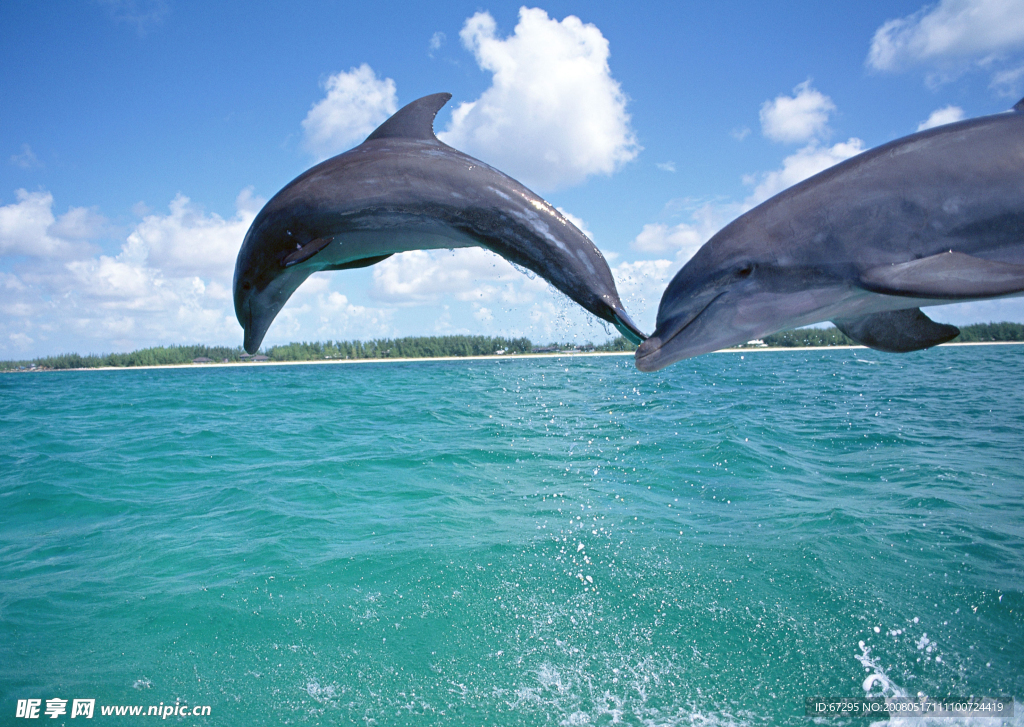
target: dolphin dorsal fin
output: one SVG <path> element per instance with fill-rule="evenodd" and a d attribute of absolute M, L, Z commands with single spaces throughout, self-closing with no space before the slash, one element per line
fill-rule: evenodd
<path fill-rule="evenodd" d="M 452 97 L 450 93 L 438 93 L 423 97 L 410 103 L 399 110 L 367 137 L 366 141 L 388 138 L 400 138 L 425 141 L 439 142 L 436 137 L 433 130 L 433 121 L 437 113 Z"/>
<path fill-rule="evenodd" d="M 1024 97 L 1013 106 L 1013 111 L 1024 113 Z"/>

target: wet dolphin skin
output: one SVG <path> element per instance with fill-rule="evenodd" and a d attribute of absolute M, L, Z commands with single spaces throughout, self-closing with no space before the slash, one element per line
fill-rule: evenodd
<path fill-rule="evenodd" d="M 236 262 L 233 289 L 236 315 L 244 330 L 244 348 L 255 353 L 274 319 L 291 295 L 310 274 L 322 270 L 342 270 L 372 265 L 395 253 L 410 250 L 480 246 L 534 272 L 594 315 L 615 325 L 626 337 L 638 344 L 644 337 L 623 308 L 607 263 L 595 245 L 556 209 L 513 179 L 479 161 L 438 141 L 432 127 L 436 113 L 450 98 L 450 94 L 436 94 L 419 99 L 398 111 L 357 147 L 311 168 L 287 185 L 262 208 L 245 237 Z"/>
<path fill-rule="evenodd" d="M 918 309 L 925 306 L 1024 294 L 1024 99 L 1009 112 L 951 124 L 907 136 L 858 155 L 796 185 L 742 215 L 711 238 L 671 281 L 661 299 L 655 333 L 636 350 L 636 365 L 642 371 L 655 371 L 680 360 L 755 339 L 778 331 L 829 320 L 854 340 L 877 349 L 901 353 L 937 345 L 958 335 L 955 327 L 933 322 Z"/>

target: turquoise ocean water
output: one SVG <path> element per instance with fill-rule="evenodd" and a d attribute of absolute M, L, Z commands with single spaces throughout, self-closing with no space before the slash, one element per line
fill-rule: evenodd
<path fill-rule="evenodd" d="M 1024 684 L 1024 346 L 947 347 L 903 356 L 860 350 L 725 353 L 700 357 L 653 375 L 639 374 L 628 357 L 68 372 L 0 376 L 0 724 L 32 724 L 16 717 L 18 700 L 95 699 L 97 723 L 140 724 L 156 718 L 100 716 L 100 705 L 208 705 L 210 716 L 166 720 L 206 725 L 584 725 L 808 725 L 803 702 L 808 696 L 914 695 L 1016 697 L 1019 725 Z M 79 724 L 78 718 L 40 716 L 46 724 Z"/>

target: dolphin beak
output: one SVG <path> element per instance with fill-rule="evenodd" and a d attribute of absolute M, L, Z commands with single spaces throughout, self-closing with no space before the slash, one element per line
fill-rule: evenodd
<path fill-rule="evenodd" d="M 236 315 L 244 331 L 243 348 L 252 355 L 258 350 L 267 332 L 277 315 L 294 292 L 314 270 L 305 266 L 294 266 L 284 270 L 261 290 L 253 290 L 236 305 Z"/>
<path fill-rule="evenodd" d="M 617 307 L 612 308 L 613 323 L 620 333 L 628 340 L 637 346 L 648 338 L 637 326 L 623 308 Z"/>
<path fill-rule="evenodd" d="M 681 313 L 666 321 L 659 320 L 657 327 L 650 337 L 640 345 L 635 354 L 635 364 L 638 370 L 645 372 L 654 372 L 680 360 L 716 350 L 716 346 L 693 346 L 694 338 L 699 345 L 702 337 L 687 335 L 705 328 L 707 321 L 700 316 L 719 298 L 725 293 L 721 291 L 712 291 L 696 300 Z"/>
<path fill-rule="evenodd" d="M 250 296 L 246 303 L 246 319 L 243 325 L 244 331 L 243 347 L 249 354 L 256 354 L 269 328 L 279 309 L 272 312 L 266 308 L 257 304 L 255 313 L 252 299 L 256 296 Z"/>

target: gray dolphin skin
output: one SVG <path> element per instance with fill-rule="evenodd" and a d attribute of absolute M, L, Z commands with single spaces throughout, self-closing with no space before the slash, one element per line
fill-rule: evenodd
<path fill-rule="evenodd" d="M 233 288 L 236 315 L 244 330 L 244 348 L 252 354 L 258 349 L 270 325 L 289 297 L 310 274 L 322 270 L 344 270 L 372 265 L 399 251 L 479 246 L 495 252 L 515 264 L 535 272 L 594 315 L 615 325 L 622 334 L 637 344 L 645 337 L 625 312 L 607 263 L 595 245 L 557 210 L 515 180 L 481 162 L 440 142 L 433 133 L 433 119 L 452 95 L 444 93 L 423 97 L 399 110 L 359 146 L 309 169 L 278 192 L 257 215 L 241 246 L 235 267 Z"/>
<path fill-rule="evenodd" d="M 829 320 L 854 340 L 882 351 L 905 352 L 930 347 L 956 337 L 958 328 L 933 322 L 918 309 L 925 306 L 1024 294 L 1024 99 L 1009 112 L 946 125 L 904 137 L 851 158 L 792 187 L 737 218 L 709 240 L 670 282 L 660 302 L 655 333 L 636 350 L 636 367 L 642 371 L 655 371 L 680 360 L 749 341 L 778 331 Z"/>

